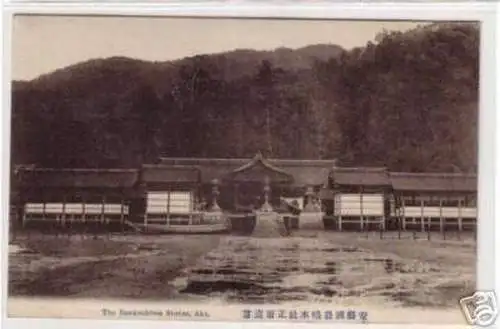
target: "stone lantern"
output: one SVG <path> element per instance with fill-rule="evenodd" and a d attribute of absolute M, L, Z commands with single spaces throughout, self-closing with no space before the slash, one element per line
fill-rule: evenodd
<path fill-rule="evenodd" d="M 305 199 L 304 211 L 308 212 L 312 212 L 315 210 L 314 207 L 313 201 L 314 191 L 312 187 L 310 186 L 308 186 L 305 193 Z"/>
<path fill-rule="evenodd" d="M 220 212 L 221 210 L 218 204 L 218 198 L 220 194 L 219 189 L 219 187 L 220 183 L 218 179 L 213 179 L 212 182 L 212 204 L 210 210 L 213 212 Z"/>
<path fill-rule="evenodd" d="M 266 177 L 264 181 L 264 186 L 263 190 L 264 194 L 264 202 L 260 210 L 263 212 L 272 212 L 273 210 L 271 204 L 270 205 L 269 200 L 271 189 L 270 182 L 271 184 L 269 177 Z"/>

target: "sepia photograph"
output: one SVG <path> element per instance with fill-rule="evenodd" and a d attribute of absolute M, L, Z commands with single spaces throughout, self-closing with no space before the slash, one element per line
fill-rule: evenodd
<path fill-rule="evenodd" d="M 122 319 L 151 319 L 167 321 L 251 321 L 345 323 L 409 323 L 466 324 L 470 319 L 469 297 L 476 291 L 478 178 L 479 64 L 480 24 L 475 22 L 154 17 L 17 15 L 13 18 L 7 314 L 11 317 Z"/>

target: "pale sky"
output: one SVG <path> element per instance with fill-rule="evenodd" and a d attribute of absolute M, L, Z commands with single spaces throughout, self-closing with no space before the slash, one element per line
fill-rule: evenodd
<path fill-rule="evenodd" d="M 122 56 L 146 60 L 163 61 L 177 59 L 198 54 L 223 52 L 240 48 L 263 50 L 270 50 L 280 47 L 297 48 L 312 44 L 325 43 L 337 44 L 347 49 L 364 45 L 375 37 L 383 29 L 404 31 L 415 27 L 423 22 L 337 21 L 239 19 L 134 17 L 32 16 L 17 16 L 14 21 L 12 41 L 12 78 L 18 80 L 32 79 L 42 74 L 89 59 L 116 56 Z"/>

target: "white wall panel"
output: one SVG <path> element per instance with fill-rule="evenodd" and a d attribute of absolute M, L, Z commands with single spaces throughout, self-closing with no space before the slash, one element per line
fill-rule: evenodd
<path fill-rule="evenodd" d="M 383 194 L 337 194 L 335 202 L 335 214 L 345 216 L 384 216 L 384 198 Z"/>
<path fill-rule="evenodd" d="M 469 207 L 460 209 L 460 211 L 458 207 L 443 207 L 440 213 L 439 207 L 423 207 L 410 206 L 402 208 L 403 213 L 405 217 L 434 217 L 438 218 L 441 216 L 444 218 L 459 218 L 461 213 L 461 218 L 476 218 L 477 214 L 476 208 Z"/>
<path fill-rule="evenodd" d="M 64 213 L 71 215 L 80 215 L 85 213 L 87 215 L 101 215 L 103 212 L 103 205 L 96 203 L 92 204 L 72 203 L 46 203 L 44 208 L 44 203 L 27 203 L 25 206 L 25 210 L 26 214 L 37 214 L 39 215 L 44 213 L 48 215 L 59 215 Z M 109 215 L 113 214 L 118 215 L 122 213 L 122 204 L 110 204 L 106 203 L 104 206 L 104 214 Z M 128 206 L 123 205 L 123 214 L 128 214 Z"/>
<path fill-rule="evenodd" d="M 148 192 L 147 199 L 147 203 L 146 210 L 148 214 L 165 214 L 169 213 L 176 214 L 186 214 L 192 212 L 192 206 L 193 200 L 192 192 L 186 191 L 163 191 L 159 192 L 155 191 L 156 192 Z"/>

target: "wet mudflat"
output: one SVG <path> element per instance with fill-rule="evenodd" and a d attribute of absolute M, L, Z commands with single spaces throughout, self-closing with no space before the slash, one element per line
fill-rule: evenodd
<path fill-rule="evenodd" d="M 186 294 L 211 295 L 231 302 L 248 303 L 276 303 L 300 301 L 329 303 L 334 301 L 371 299 L 384 301 L 404 306 L 456 307 L 459 298 L 473 291 L 474 283 L 475 243 L 460 242 L 464 247 L 457 250 L 455 241 L 447 243 L 442 241 L 389 241 L 369 239 L 351 234 L 337 234 L 318 232 L 314 237 L 297 235 L 281 239 L 232 238 L 221 241 L 219 247 L 211 251 L 194 266 L 188 269 L 187 284 L 180 292 Z"/>
<path fill-rule="evenodd" d="M 40 236 L 20 236 L 12 243 L 19 248 L 9 255 L 9 292 L 11 296 L 50 296 L 116 298 L 127 298 L 147 300 L 185 300 L 198 301 L 216 299 L 231 303 L 337 302 L 345 300 L 371 300 L 404 306 L 456 307 L 458 299 L 474 290 L 476 251 L 474 241 L 410 240 L 380 239 L 376 237 L 365 237 L 357 233 L 297 232 L 290 237 L 264 238 L 229 236 L 118 236 L 93 238 Z"/>
<path fill-rule="evenodd" d="M 58 237 L 45 235 L 34 235 L 18 237 L 13 242 L 17 250 L 9 255 L 9 295 L 14 296 L 64 297 L 125 298 L 151 300 L 172 299 L 178 292 L 169 282 L 179 276 L 184 269 L 218 245 L 220 237 L 215 235 L 207 236 L 142 236 L 138 235 L 128 236 L 95 237 L 87 236 Z"/>

